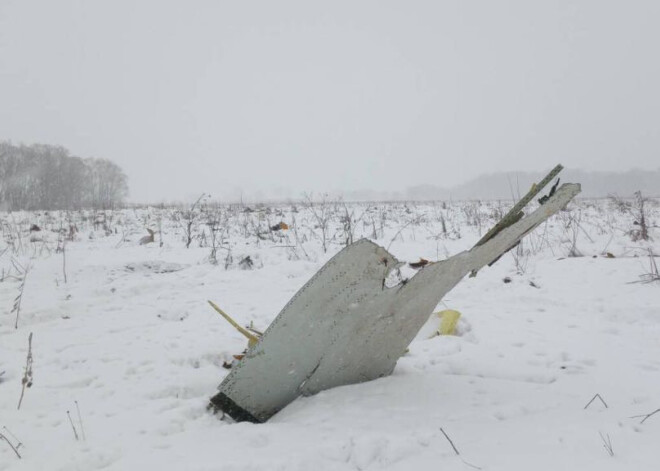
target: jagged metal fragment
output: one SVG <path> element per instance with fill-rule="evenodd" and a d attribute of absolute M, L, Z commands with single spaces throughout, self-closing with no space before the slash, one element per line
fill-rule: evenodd
<path fill-rule="evenodd" d="M 566 205 L 580 190 L 580 184 L 564 184 L 550 199 L 531 214 L 506 228 L 482 244 L 443 261 L 428 264 L 407 282 L 390 288 L 385 285 L 385 277 L 401 263 L 383 248 L 365 239 L 348 246 L 331 259 L 287 304 L 266 331 L 258 344 L 254 345 L 221 383 L 218 394 L 211 399 L 212 404 L 238 421 L 264 422 L 300 395 L 310 395 L 332 387 L 372 380 L 390 374 L 401 356 L 441 299 L 467 274 L 495 260 L 528 233 Z"/>
<path fill-rule="evenodd" d="M 524 216 L 523 210 L 542 189 L 556 176 L 563 170 L 563 165 L 557 164 L 538 184 L 534 184 L 528 193 L 515 204 L 508 212 L 502 220 L 501 220 L 482 237 L 475 245 L 481 245 L 505 228 L 520 220 Z"/>

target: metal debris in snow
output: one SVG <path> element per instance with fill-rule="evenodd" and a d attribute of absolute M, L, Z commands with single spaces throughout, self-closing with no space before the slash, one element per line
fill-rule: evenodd
<path fill-rule="evenodd" d="M 383 248 L 365 238 L 346 247 L 325 264 L 287 304 L 258 341 L 253 343 L 245 355 L 231 370 L 219 387 L 219 391 L 211 400 L 212 405 L 238 421 L 264 422 L 301 395 L 311 395 L 328 388 L 372 380 L 391 374 L 398 360 L 443 297 L 466 276 L 495 261 L 519 242 L 524 236 L 568 204 L 580 191 L 580 184 L 564 184 L 530 215 L 523 217 L 520 204 L 515 206 L 513 216 L 508 215 L 482 240 L 473 248 L 442 261 L 426 264 L 410 279 L 392 286 L 385 285 L 388 275 L 403 264 Z M 525 198 L 529 202 L 544 187 L 541 183 L 534 186 Z M 556 168 L 544 181 L 546 185 L 559 172 Z"/>

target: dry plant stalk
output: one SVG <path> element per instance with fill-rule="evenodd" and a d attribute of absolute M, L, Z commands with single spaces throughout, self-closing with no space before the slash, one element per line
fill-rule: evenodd
<path fill-rule="evenodd" d="M 19 400 L 17 409 L 21 410 L 20 409 L 26 388 L 31 388 L 33 381 L 33 376 L 32 365 L 33 361 L 32 350 L 32 343 L 33 333 L 31 332 L 28 339 L 28 351 L 26 360 L 26 364 L 22 381 L 22 387 L 21 394 Z"/>
<path fill-rule="evenodd" d="M 483 469 L 479 467 L 470 463 L 463 459 L 460 453 L 454 443 L 441 426 L 440 430 L 441 432 L 450 444 L 452 448 L 455 453 L 464 464 L 472 468 L 479 470 Z"/>
<path fill-rule="evenodd" d="M 22 299 L 27 276 L 29 270 L 29 266 L 26 266 L 24 270 L 21 284 L 19 288 L 19 292 L 14 301 L 13 307 L 12 308 L 11 313 L 16 313 L 15 325 L 15 329 L 19 328 L 18 327 L 18 322 L 20 314 Z"/>
<path fill-rule="evenodd" d="M 654 411 L 648 414 L 645 414 L 633 416 L 630 418 L 638 418 L 642 417 L 643 418 L 640 422 L 640 424 L 642 424 L 648 419 L 657 413 L 660 412 L 660 408 L 659 408 Z"/>
<path fill-rule="evenodd" d="M 79 441 L 79 436 L 76 429 L 70 414 L 70 411 L 68 410 L 67 409 L 66 413 L 73 431 L 74 435 L 76 441 Z"/>
<path fill-rule="evenodd" d="M 3 430 L 14 440 L 18 443 L 17 444 L 15 447 L 17 451 L 21 446 L 24 446 L 21 440 L 17 437 L 5 426 L 3 426 Z"/>
<path fill-rule="evenodd" d="M 600 394 L 596 393 L 593 397 L 584 407 L 583 409 L 585 410 L 597 399 L 599 399 L 601 403 L 606 407 L 604 408 L 608 408 L 608 406 L 607 404 L 600 395 Z"/>
<path fill-rule="evenodd" d="M 11 442 L 4 434 L 0 433 L 0 439 L 1 439 L 7 442 L 14 452 L 19 459 L 22 459 L 22 457 L 19 453 L 17 449 Z"/>
<path fill-rule="evenodd" d="M 603 435 L 602 432 L 599 432 L 600 437 L 603 442 L 603 446 L 609 455 L 613 458 L 614 454 L 612 443 L 609 434 Z"/>
<path fill-rule="evenodd" d="M 81 430 L 81 434 L 84 442 L 85 440 L 86 442 L 86 438 L 82 420 L 79 405 L 77 400 L 75 401 L 74 401 L 76 408 L 79 425 Z"/>

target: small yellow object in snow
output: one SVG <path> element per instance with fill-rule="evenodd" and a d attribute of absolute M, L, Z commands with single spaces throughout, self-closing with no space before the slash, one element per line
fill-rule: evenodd
<path fill-rule="evenodd" d="M 460 312 L 455 310 L 447 309 L 436 313 L 441 319 L 440 327 L 438 331 L 438 335 L 455 335 L 456 326 L 461 314 Z"/>
<path fill-rule="evenodd" d="M 212 301 L 208 300 L 209 305 L 215 310 L 223 317 L 237 330 L 248 339 L 248 347 L 251 347 L 257 344 L 259 340 L 259 337 L 241 326 L 233 319 L 221 309 L 214 303 Z"/>

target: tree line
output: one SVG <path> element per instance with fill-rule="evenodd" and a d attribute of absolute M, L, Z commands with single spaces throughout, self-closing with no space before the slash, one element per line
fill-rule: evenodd
<path fill-rule="evenodd" d="M 127 178 L 121 168 L 109 160 L 94 158 L 82 158 L 71 155 L 65 147 L 39 144 L 31 145 L 14 145 L 9 142 L 0 142 L 0 209 L 9 210 L 46 210 L 91 208 L 96 209 L 111 209 L 121 204 L 128 192 Z"/>

